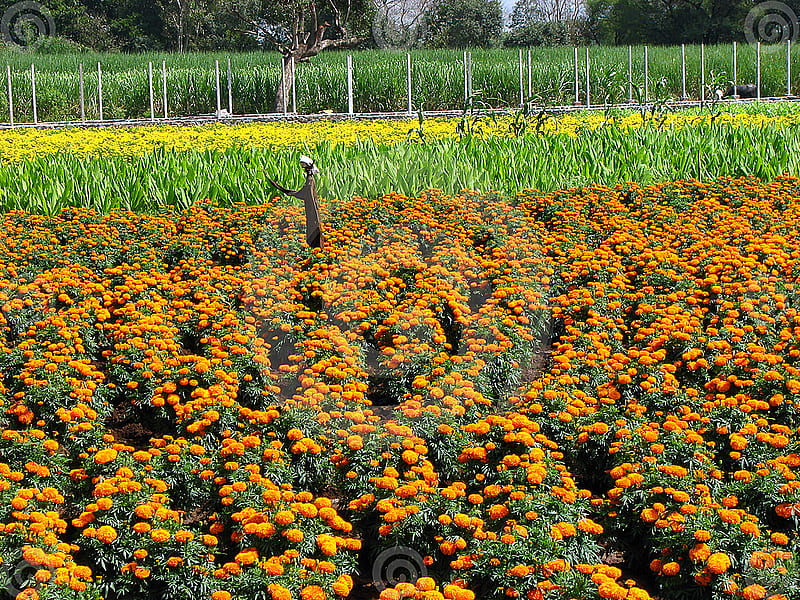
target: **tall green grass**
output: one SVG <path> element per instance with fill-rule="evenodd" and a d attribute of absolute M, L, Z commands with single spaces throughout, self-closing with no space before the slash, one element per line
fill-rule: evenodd
<path fill-rule="evenodd" d="M 16 121 L 32 121 L 30 64 L 36 64 L 38 113 L 41 121 L 75 120 L 80 116 L 78 66 L 84 63 L 87 119 L 98 119 L 96 63 L 103 67 L 104 111 L 105 118 L 147 117 L 150 113 L 147 68 L 148 62 L 154 62 L 155 114 L 163 115 L 160 64 L 167 61 L 168 113 L 173 116 L 205 115 L 216 110 L 214 62 L 220 60 L 223 106 L 227 106 L 227 59 L 232 60 L 234 112 L 239 114 L 270 113 L 280 76 L 278 53 L 107 54 L 31 55 L 8 51 L 0 54 L 0 67 L 11 65 Z M 405 53 L 375 50 L 354 53 L 354 98 L 356 112 L 402 111 L 407 107 Z M 416 110 L 456 110 L 464 107 L 463 53 L 451 50 L 418 50 L 413 52 L 413 103 Z M 302 113 L 347 111 L 346 52 L 327 52 L 298 67 L 297 109 Z M 519 66 L 517 49 L 473 50 L 473 89 L 491 106 L 517 106 L 519 102 Z M 532 48 L 531 53 L 532 97 L 554 104 L 571 104 L 574 100 L 573 50 L 569 48 Z M 628 96 L 628 51 L 626 47 L 592 47 L 590 52 L 591 100 L 596 103 L 625 101 Z M 652 101 L 658 93 L 659 83 L 664 80 L 663 94 L 678 98 L 681 93 L 680 47 L 650 47 L 649 86 Z M 762 95 L 779 96 L 786 92 L 785 51 L 762 53 Z M 706 48 L 706 79 L 724 82 L 733 79 L 731 45 L 719 45 Z M 694 98 L 700 98 L 700 48 L 687 46 L 687 93 Z M 737 82 L 756 82 L 756 60 L 754 47 L 739 45 Z M 643 47 L 633 49 L 633 83 L 637 89 L 644 90 Z M 0 72 L 0 120 L 8 121 L 8 107 L 4 73 Z M 579 51 L 580 102 L 585 102 L 585 53 Z M 793 89 L 800 92 L 800 69 L 797 52 L 793 51 Z M 524 51 L 523 89 L 528 95 L 527 51 Z"/>
<path fill-rule="evenodd" d="M 465 189 L 514 193 L 527 187 L 546 191 L 592 184 L 612 184 L 629 181 L 644 183 L 691 178 L 707 180 L 722 176 L 754 175 L 767 180 L 781 174 L 800 175 L 800 133 L 797 126 L 730 127 L 714 124 L 665 131 L 650 127 L 624 132 L 613 126 L 585 132 L 574 138 L 563 135 L 481 139 L 469 138 L 417 143 L 407 142 L 389 146 L 366 141 L 350 146 L 333 146 L 327 142 L 299 150 L 233 149 L 223 152 L 157 152 L 137 158 L 107 157 L 83 158 L 67 155 L 50 155 L 24 162 L 0 166 L 0 211 L 18 209 L 41 213 L 54 213 L 66 206 L 84 206 L 106 211 L 119 207 L 143 213 L 163 205 L 186 206 L 205 197 L 226 205 L 233 202 L 260 203 L 278 194 L 266 180 L 269 176 L 289 186 L 302 184 L 302 173 L 297 163 L 300 153 L 312 155 L 319 166 L 318 189 L 323 197 L 378 196 L 391 191 L 412 195 L 433 187 L 453 194 Z"/>

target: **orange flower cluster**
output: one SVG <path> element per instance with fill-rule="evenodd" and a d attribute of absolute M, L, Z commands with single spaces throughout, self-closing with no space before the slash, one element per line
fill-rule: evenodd
<path fill-rule="evenodd" d="M 145 599 L 169 593 L 184 598 L 319 599 L 363 594 L 365 580 L 383 599 L 602 598 L 641 600 L 699 595 L 760 600 L 800 586 L 796 561 L 800 487 L 797 403 L 800 396 L 799 180 L 784 178 L 768 183 L 746 180 L 591 188 L 551 194 L 424 196 L 324 201 L 329 243 L 321 250 L 302 245 L 300 208 L 279 203 L 222 208 L 206 203 L 152 215 L 67 209 L 53 218 L 14 212 L 1 217 L 0 260 L 0 556 L 5 564 L 22 555 L 36 567 L 22 597 L 125 598 Z M 633 580 L 607 561 L 616 553 L 633 565 Z M 401 583 L 399 568 L 417 582 Z"/>

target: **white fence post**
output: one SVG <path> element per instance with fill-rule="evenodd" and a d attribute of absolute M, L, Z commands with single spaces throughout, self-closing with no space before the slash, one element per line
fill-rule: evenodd
<path fill-rule="evenodd" d="M 791 61 L 791 38 L 786 39 L 787 49 L 786 56 L 787 62 L 786 61 L 787 82 L 787 90 L 786 95 L 791 96 Z"/>
<path fill-rule="evenodd" d="M 632 79 L 633 75 L 632 56 L 632 47 L 630 44 L 628 47 L 628 102 L 631 103 L 633 102 L 633 83 Z"/>
<path fill-rule="evenodd" d="M 150 116 L 150 121 L 155 121 L 154 102 L 153 74 L 153 65 L 151 60 L 148 64 L 148 82 L 149 94 Z"/>
<path fill-rule="evenodd" d="M 292 113 L 295 114 L 297 113 L 297 109 L 296 92 L 297 85 L 296 66 L 293 57 L 291 62 L 292 70 Z"/>
<path fill-rule="evenodd" d="M 10 125 L 14 125 L 13 95 L 12 88 L 12 82 L 10 65 L 7 65 L 7 80 L 8 94 L 9 116 L 9 121 Z"/>
<path fill-rule="evenodd" d="M 348 54 L 346 64 L 347 62 L 347 90 L 348 110 L 348 114 L 354 114 L 353 82 L 353 66 L 352 55 Z"/>
<path fill-rule="evenodd" d="M 686 87 L 686 65 L 685 44 L 681 44 L 681 61 L 682 83 L 682 91 L 681 100 L 688 100 L 687 92 Z"/>
<path fill-rule="evenodd" d="M 464 87 L 464 98 L 465 106 L 468 101 L 469 96 L 468 89 L 468 70 L 467 51 L 464 51 L 463 60 Z"/>
<path fill-rule="evenodd" d="M 99 61 L 97 65 L 98 79 L 98 96 L 99 118 L 100 121 L 104 120 L 103 90 L 102 81 L 102 73 L 101 64 Z"/>
<path fill-rule="evenodd" d="M 163 109 L 164 119 L 168 119 L 168 102 L 167 81 L 167 77 L 166 62 L 162 60 L 162 79 L 163 101 Z"/>
<path fill-rule="evenodd" d="M 732 82 L 734 87 L 734 91 L 737 84 L 738 66 L 737 43 L 735 40 L 733 43 L 733 78 Z"/>
<path fill-rule="evenodd" d="M 220 80 L 219 61 L 215 59 L 215 81 L 216 103 L 216 118 L 219 119 L 221 111 L 221 91 Z"/>
<path fill-rule="evenodd" d="M 283 93 L 282 96 L 282 105 L 283 115 L 287 114 L 288 108 L 288 102 L 286 86 L 287 84 L 286 74 L 284 62 L 286 58 L 282 56 L 280 66 L 281 64 L 281 76 Z"/>
<path fill-rule="evenodd" d="M 81 122 L 85 122 L 86 118 L 85 109 L 85 85 L 84 68 L 83 63 L 79 63 L 79 85 L 80 107 Z"/>
<path fill-rule="evenodd" d="M 700 53 L 701 51 L 701 64 L 700 68 L 701 72 L 701 107 L 705 105 L 705 48 L 704 44 L 701 44 Z"/>
<path fill-rule="evenodd" d="M 649 102 L 649 58 L 648 47 L 646 44 L 644 47 L 644 92 L 645 102 Z"/>
<path fill-rule="evenodd" d="M 227 60 L 227 79 L 228 101 L 228 111 L 231 116 L 233 115 L 233 108 L 232 85 L 232 75 L 231 60 L 229 57 Z"/>
<path fill-rule="evenodd" d="M 527 74 L 528 82 L 527 80 L 528 86 L 528 98 L 532 97 L 532 54 L 530 48 L 527 52 L 527 70 L 528 68 Z"/>
<path fill-rule="evenodd" d="M 578 48 L 574 46 L 574 91 L 575 97 L 574 104 L 576 105 L 580 104 L 579 93 L 579 77 L 578 54 Z"/>
<path fill-rule="evenodd" d="M 520 108 L 524 107 L 525 100 L 524 79 L 524 74 L 523 51 L 521 47 L 519 50 L 519 59 L 518 63 L 519 69 L 519 81 L 520 103 Z"/>
<path fill-rule="evenodd" d="M 407 52 L 406 59 L 406 68 L 407 100 L 407 105 L 408 113 L 412 114 L 413 110 L 412 97 L 412 61 L 411 54 Z"/>
<path fill-rule="evenodd" d="M 32 98 L 33 120 L 33 124 L 38 124 L 38 111 L 37 102 L 36 85 L 35 68 L 34 64 L 31 64 L 31 78 Z"/>
<path fill-rule="evenodd" d="M 761 95 L 761 43 L 762 42 L 758 41 L 756 47 L 757 52 L 756 61 L 757 96 L 757 100 L 760 101 L 762 96 Z"/>
<path fill-rule="evenodd" d="M 589 109 L 591 105 L 590 100 L 590 57 L 589 48 L 587 45 L 585 55 L 586 59 L 585 64 L 586 62 L 586 105 Z"/>

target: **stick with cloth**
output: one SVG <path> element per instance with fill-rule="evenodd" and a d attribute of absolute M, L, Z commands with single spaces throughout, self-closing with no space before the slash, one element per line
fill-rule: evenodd
<path fill-rule="evenodd" d="M 308 245 L 313 248 L 321 248 L 323 244 L 323 240 L 318 198 L 315 186 L 314 175 L 320 173 L 312 159 L 306 156 L 300 156 L 300 164 L 306 173 L 306 180 L 304 185 L 300 190 L 294 191 L 287 189 L 268 178 L 269 182 L 277 189 L 286 194 L 302 200 L 304 204 L 306 224 L 306 240 Z"/>

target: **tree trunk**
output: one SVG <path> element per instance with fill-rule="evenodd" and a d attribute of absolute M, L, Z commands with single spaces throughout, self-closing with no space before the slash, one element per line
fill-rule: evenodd
<path fill-rule="evenodd" d="M 292 111 L 292 90 L 294 85 L 296 62 L 296 58 L 294 54 L 282 57 L 282 74 L 278 82 L 275 103 L 272 111 L 280 113 Z"/>

